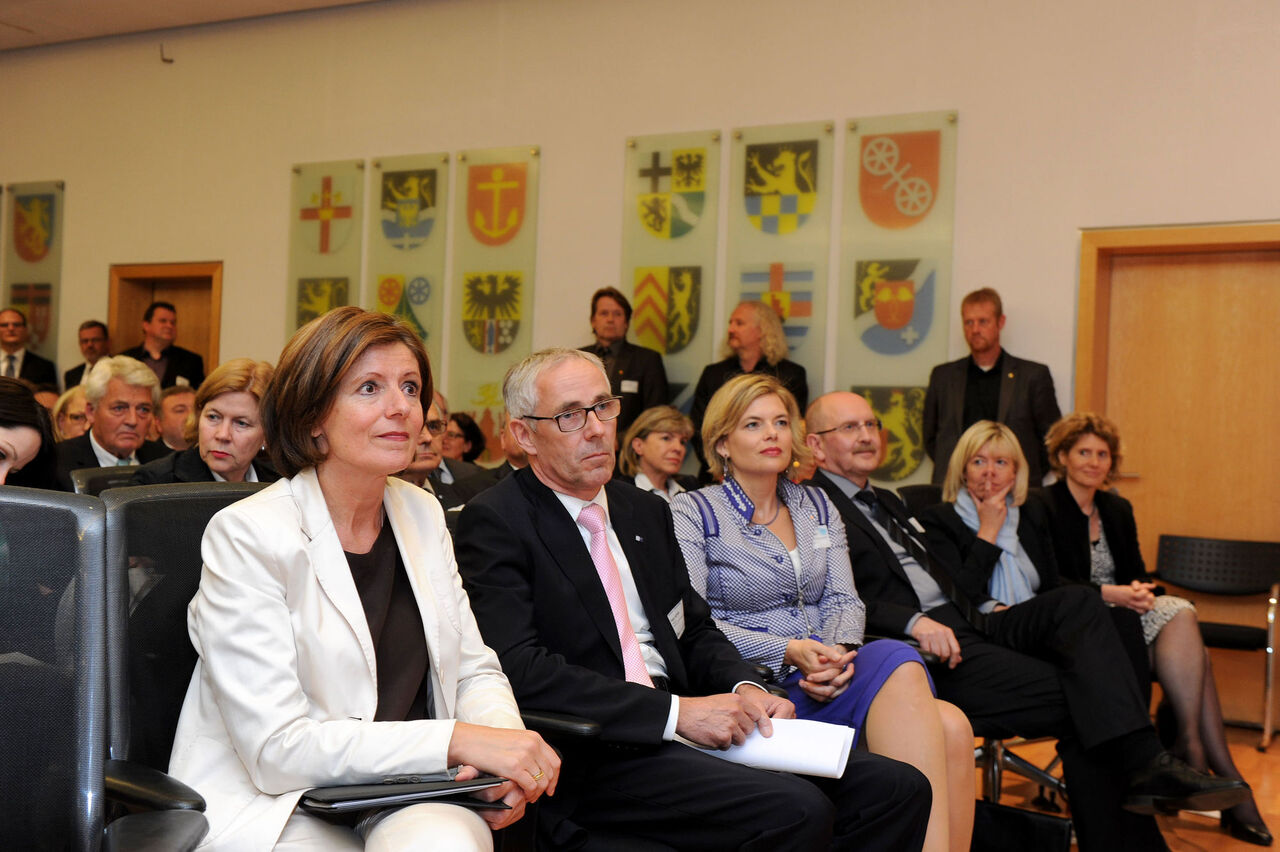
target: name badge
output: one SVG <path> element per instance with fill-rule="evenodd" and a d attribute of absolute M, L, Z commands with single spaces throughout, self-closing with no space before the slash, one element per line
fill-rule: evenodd
<path fill-rule="evenodd" d="M 828 528 L 824 525 L 820 525 L 814 534 L 813 545 L 814 549 L 825 549 L 830 548 L 831 542 Z"/>
<path fill-rule="evenodd" d="M 640 389 L 638 380 L 622 380 L 620 384 L 620 389 L 621 393 L 639 393 Z"/>
<path fill-rule="evenodd" d="M 683 600 L 679 600 L 676 604 L 667 614 L 667 618 L 677 638 L 682 638 L 685 628 L 685 612 Z"/>

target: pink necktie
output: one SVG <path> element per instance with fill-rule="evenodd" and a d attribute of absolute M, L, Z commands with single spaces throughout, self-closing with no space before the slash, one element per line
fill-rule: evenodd
<path fill-rule="evenodd" d="M 591 534 L 590 553 L 609 601 L 619 636 L 624 664 L 626 680 L 652 687 L 653 683 L 647 671 L 634 630 L 631 624 L 618 568 L 609 548 L 603 509 L 599 504 L 590 503 L 581 510 L 577 522 Z"/>

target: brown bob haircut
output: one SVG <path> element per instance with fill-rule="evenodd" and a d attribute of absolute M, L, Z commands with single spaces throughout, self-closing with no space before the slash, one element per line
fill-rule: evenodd
<path fill-rule="evenodd" d="M 370 348 L 398 344 L 406 346 L 417 360 L 422 378 L 420 397 L 424 419 L 434 394 L 428 355 L 422 343 L 409 326 L 389 315 L 349 306 L 332 310 L 300 328 L 285 346 L 274 375 L 261 402 L 262 423 L 270 455 L 277 470 L 285 477 L 293 477 L 306 468 L 318 465 L 325 458 L 313 433 L 328 414 L 341 384 L 358 359 Z"/>
<path fill-rule="evenodd" d="M 260 406 L 274 371 L 272 365 L 264 361 L 255 361 L 249 358 L 236 358 L 223 363 L 207 376 L 196 391 L 192 410 L 184 423 L 183 438 L 191 447 L 198 444 L 198 425 L 201 412 L 208 403 L 224 393 L 245 392 L 253 396 Z"/>

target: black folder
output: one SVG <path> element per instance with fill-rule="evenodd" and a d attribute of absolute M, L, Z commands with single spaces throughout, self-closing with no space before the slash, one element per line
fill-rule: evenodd
<path fill-rule="evenodd" d="M 394 807 L 430 801 L 452 804 L 475 809 L 510 809 L 502 801 L 488 802 L 472 797 L 470 793 L 504 783 L 507 779 L 493 776 L 480 776 L 467 781 L 441 780 L 405 783 L 401 782 L 311 788 L 303 794 L 299 805 L 306 811 L 319 814 L 335 814 L 380 807 Z"/>

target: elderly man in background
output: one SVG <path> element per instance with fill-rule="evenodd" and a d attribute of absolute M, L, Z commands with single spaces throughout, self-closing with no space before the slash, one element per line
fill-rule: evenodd
<path fill-rule="evenodd" d="M 87 433 L 57 444 L 57 484 L 62 491 L 74 491 L 70 471 L 85 468 L 140 464 L 154 460 L 170 452 L 161 442 L 145 440 L 160 396 L 159 383 L 154 373 L 140 361 L 124 356 L 101 358 L 84 382 L 87 416 L 91 425 Z"/>

